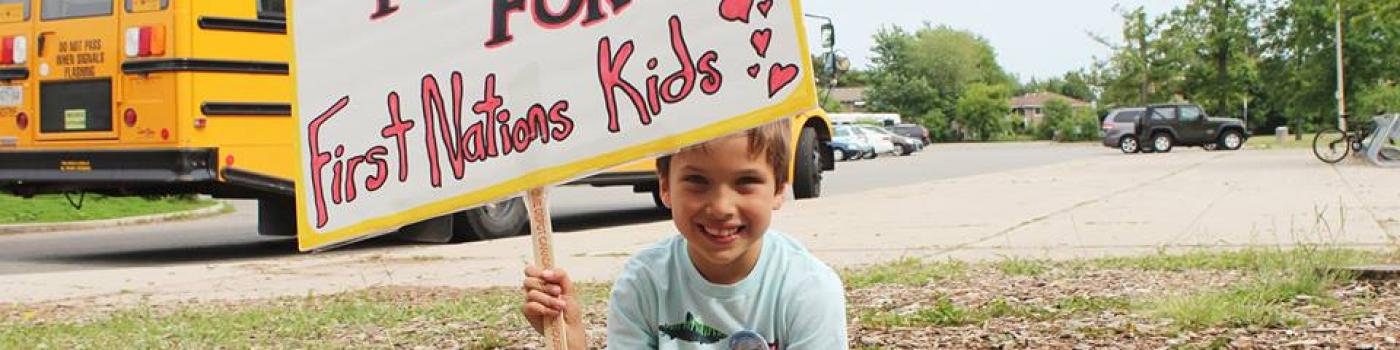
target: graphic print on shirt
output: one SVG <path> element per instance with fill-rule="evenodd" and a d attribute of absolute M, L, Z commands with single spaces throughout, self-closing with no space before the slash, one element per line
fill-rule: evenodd
<path fill-rule="evenodd" d="M 770 343 L 766 341 L 764 337 L 754 331 L 748 330 L 744 330 L 733 334 L 730 338 L 729 345 L 729 350 L 775 350 L 779 349 L 778 343 L 774 342 Z"/>
<path fill-rule="evenodd" d="M 687 311 L 684 323 L 679 323 L 668 325 L 659 325 L 658 330 L 669 337 L 673 339 L 704 344 L 712 344 L 728 338 L 727 334 L 694 319 L 691 313 Z"/>

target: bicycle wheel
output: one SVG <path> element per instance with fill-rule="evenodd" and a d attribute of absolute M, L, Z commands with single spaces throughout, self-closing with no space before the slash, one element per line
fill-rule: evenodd
<path fill-rule="evenodd" d="M 1316 134 L 1313 143 L 1313 150 L 1316 157 L 1323 162 L 1330 164 L 1334 164 L 1344 159 L 1350 151 L 1350 143 L 1347 139 L 1347 135 L 1338 129 L 1334 128 L 1330 128 Z"/>

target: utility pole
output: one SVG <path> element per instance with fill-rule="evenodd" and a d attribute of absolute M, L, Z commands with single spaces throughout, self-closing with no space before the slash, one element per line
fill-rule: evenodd
<path fill-rule="evenodd" d="M 1147 26 L 1145 13 L 1139 12 L 1137 20 L 1137 31 L 1135 39 L 1138 43 L 1137 48 L 1139 57 L 1142 61 L 1143 75 L 1143 80 L 1140 87 L 1140 104 L 1146 106 L 1149 102 L 1149 96 L 1151 93 L 1152 82 L 1151 75 L 1151 62 L 1147 56 L 1149 51 L 1147 45 L 1148 26 Z"/>
<path fill-rule="evenodd" d="M 1249 129 L 1249 104 L 1250 98 L 1248 94 L 1246 93 L 1243 99 L 1243 105 L 1244 109 L 1243 116 L 1246 129 Z"/>
<path fill-rule="evenodd" d="M 822 20 L 826 23 L 821 27 L 822 31 L 822 42 L 821 44 L 826 51 L 824 55 L 824 62 L 827 67 L 837 67 L 837 60 L 835 44 L 835 31 L 832 18 L 827 16 L 812 14 L 804 14 L 805 17 Z M 836 69 L 823 69 L 827 74 L 825 83 L 827 87 L 823 93 L 822 100 L 830 99 L 832 92 L 836 87 L 839 74 Z"/>
<path fill-rule="evenodd" d="M 1337 86 L 1336 96 L 1338 101 L 1338 121 L 1339 129 L 1345 132 L 1348 130 L 1345 94 L 1345 84 L 1343 51 L 1344 39 L 1342 28 L 1342 22 L 1343 14 L 1340 0 L 1336 4 L 1336 15 L 1337 13 L 1336 26 Z"/>

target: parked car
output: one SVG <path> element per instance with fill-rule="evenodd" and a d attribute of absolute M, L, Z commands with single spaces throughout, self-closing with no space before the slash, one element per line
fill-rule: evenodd
<path fill-rule="evenodd" d="M 1140 151 L 1140 143 L 1136 136 L 1136 127 L 1138 119 L 1142 116 L 1146 109 L 1144 108 L 1123 108 L 1111 111 L 1103 121 L 1102 128 L 1104 132 L 1103 145 L 1107 147 L 1120 149 L 1123 153 L 1136 153 Z"/>
<path fill-rule="evenodd" d="M 895 155 L 904 154 L 903 149 L 896 144 L 896 140 L 899 136 L 878 127 L 869 125 L 856 125 L 857 130 L 861 130 L 866 136 L 875 149 L 876 157 L 880 154 L 886 154 Z"/>
<path fill-rule="evenodd" d="M 1142 117 L 1138 119 L 1135 130 L 1142 152 L 1170 152 L 1174 146 L 1199 146 L 1209 149 L 1236 150 L 1241 147 L 1249 136 L 1241 119 L 1212 117 L 1205 114 L 1198 105 L 1179 104 L 1163 104 L 1148 106 Z"/>
<path fill-rule="evenodd" d="M 882 127 L 866 126 L 877 133 L 886 136 L 898 147 L 897 154 L 905 156 L 909 155 L 922 149 L 923 145 L 921 140 L 911 138 L 900 135 L 886 128 Z"/>
<path fill-rule="evenodd" d="M 875 154 L 875 150 L 864 133 L 856 130 L 856 128 L 850 125 L 835 125 L 833 128 L 834 135 L 830 144 L 833 151 L 834 159 L 842 161 L 865 158 L 871 155 Z"/>
<path fill-rule="evenodd" d="M 930 132 L 925 127 L 915 124 L 900 124 L 889 127 L 890 130 L 899 135 L 920 140 L 923 145 L 927 145 L 931 144 Z"/>

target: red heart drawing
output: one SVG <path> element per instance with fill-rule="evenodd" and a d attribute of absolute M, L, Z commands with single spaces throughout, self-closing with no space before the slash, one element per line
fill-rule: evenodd
<path fill-rule="evenodd" d="M 761 71 L 761 65 L 759 64 L 754 64 L 748 68 L 748 73 L 751 78 L 757 78 Z"/>
<path fill-rule="evenodd" d="M 779 92 L 795 80 L 799 72 L 799 68 L 793 64 L 783 65 L 774 63 L 769 70 L 769 82 L 770 98 L 774 97 Z"/>
<path fill-rule="evenodd" d="M 753 0 L 721 0 L 719 10 L 721 18 L 731 22 L 736 21 L 744 23 L 749 23 L 750 16 L 753 5 Z"/>
<path fill-rule="evenodd" d="M 758 3 L 757 7 L 761 14 L 766 18 L 767 18 L 771 9 L 773 4 L 773 0 L 765 0 Z"/>
<path fill-rule="evenodd" d="M 771 41 L 772 35 L 771 29 L 763 29 L 754 31 L 751 36 L 751 44 L 760 57 L 765 57 Z"/>

